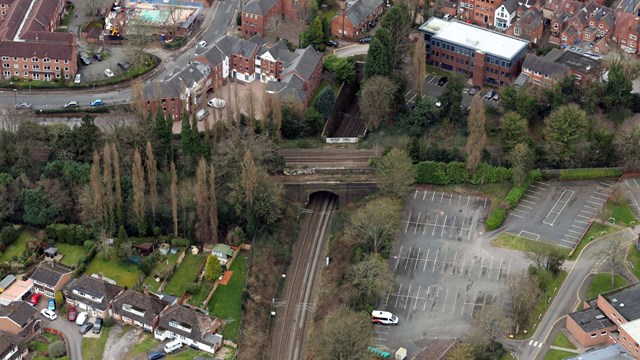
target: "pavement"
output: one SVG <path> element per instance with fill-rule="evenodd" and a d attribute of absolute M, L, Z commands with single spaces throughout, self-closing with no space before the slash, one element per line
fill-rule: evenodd
<path fill-rule="evenodd" d="M 558 290 L 558 294 L 553 301 L 530 339 L 518 341 L 504 339 L 502 342 L 505 348 L 515 353 L 519 360 L 542 360 L 553 341 L 555 335 L 564 325 L 564 317 L 576 308 L 579 292 L 584 284 L 584 280 L 591 272 L 594 267 L 600 260 L 599 254 L 608 246 L 608 242 L 617 239 L 631 242 L 637 238 L 637 234 L 628 228 L 593 241 L 586 246 L 572 265 L 562 287 Z"/>
<path fill-rule="evenodd" d="M 357 55 L 365 55 L 368 53 L 369 44 L 363 45 L 350 45 L 338 48 L 332 51 L 336 56 L 341 58 L 345 58 Z"/>

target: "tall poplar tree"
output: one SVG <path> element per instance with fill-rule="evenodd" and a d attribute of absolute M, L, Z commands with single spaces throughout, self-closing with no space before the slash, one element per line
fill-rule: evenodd
<path fill-rule="evenodd" d="M 139 151 L 135 148 L 132 169 L 132 189 L 133 195 L 132 208 L 135 224 L 138 230 L 139 235 L 142 236 L 146 235 L 147 230 L 145 204 L 145 184 L 144 171 L 141 156 Z"/>

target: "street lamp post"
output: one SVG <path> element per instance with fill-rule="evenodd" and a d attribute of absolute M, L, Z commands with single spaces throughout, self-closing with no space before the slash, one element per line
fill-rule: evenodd
<path fill-rule="evenodd" d="M 14 94 L 14 107 L 17 106 L 17 89 L 14 88 L 13 90 Z"/>

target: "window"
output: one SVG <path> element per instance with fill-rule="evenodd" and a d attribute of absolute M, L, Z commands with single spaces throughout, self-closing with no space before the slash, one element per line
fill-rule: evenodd
<path fill-rule="evenodd" d="M 2 66 L 4 68 L 9 68 L 10 66 L 11 65 L 7 63 L 3 63 Z"/>
<path fill-rule="evenodd" d="M 14 76 L 17 76 L 15 77 L 19 76 L 19 71 L 15 71 L 14 74 Z"/>
<path fill-rule="evenodd" d="M 629 38 L 633 40 L 637 40 L 637 37 L 635 35 L 631 34 L 629 34 Z"/>
<path fill-rule="evenodd" d="M 33 66 L 32 64 L 32 69 L 34 70 L 38 70 L 40 68 L 38 64 L 34 64 Z"/>
<path fill-rule="evenodd" d="M 589 33 L 585 33 L 585 37 L 586 39 L 590 39 L 590 35 L 592 34 Z"/>
<path fill-rule="evenodd" d="M 19 68 L 19 64 L 15 63 L 14 63 L 13 67 L 16 69 Z"/>
<path fill-rule="evenodd" d="M 591 334 L 591 338 L 595 338 L 597 335 L 598 334 L 595 333 Z"/>
<path fill-rule="evenodd" d="M 11 72 L 9 71 L 3 71 L 3 77 L 5 78 L 9 78 L 11 76 Z"/>
<path fill-rule="evenodd" d="M 28 77 L 29 76 L 29 72 L 24 72 L 24 77 Z"/>
<path fill-rule="evenodd" d="M 518 27 L 514 27 L 514 35 L 519 36 L 520 34 L 520 28 Z"/>
<path fill-rule="evenodd" d="M 557 30 L 558 28 L 558 23 L 554 23 L 553 26 L 553 28 Z"/>
<path fill-rule="evenodd" d="M 8 61 L 9 59 L 9 57 L 5 56 L 3 56 L 2 59 L 4 61 Z"/>
<path fill-rule="evenodd" d="M 44 58 L 43 61 L 45 63 L 50 63 L 50 59 L 48 58 Z"/>
<path fill-rule="evenodd" d="M 603 24 L 601 22 L 598 27 L 601 29 L 603 28 Z"/>
<path fill-rule="evenodd" d="M 607 334 L 607 331 L 603 331 L 602 333 L 601 331 L 601 336 L 603 336 Z"/>
<path fill-rule="evenodd" d="M 36 57 L 32 57 L 31 60 L 33 62 L 37 62 L 40 60 Z"/>
<path fill-rule="evenodd" d="M 57 65 L 55 68 L 56 71 L 59 71 L 60 69 L 59 65 L 58 67 Z"/>
<path fill-rule="evenodd" d="M 26 64 L 24 64 L 23 67 L 24 69 L 28 69 L 28 65 Z"/>

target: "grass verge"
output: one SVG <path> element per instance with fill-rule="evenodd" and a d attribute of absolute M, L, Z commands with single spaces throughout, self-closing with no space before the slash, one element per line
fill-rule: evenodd
<path fill-rule="evenodd" d="M 636 278 L 640 279 L 640 252 L 635 245 L 636 244 L 632 244 L 629 249 L 627 253 L 627 260 L 630 265 L 630 269 L 633 274 Z"/>
<path fill-rule="evenodd" d="M 138 267 L 132 264 L 122 264 L 114 255 L 108 260 L 104 259 L 101 255 L 97 255 L 89 264 L 84 272 L 89 275 L 94 274 L 103 273 L 104 276 L 115 281 L 119 286 L 133 288 L 142 272 Z"/>
<path fill-rule="evenodd" d="M 248 266 L 247 261 L 247 254 L 243 252 L 234 261 L 230 270 L 234 272 L 228 284 L 218 286 L 209 303 L 208 308 L 211 315 L 224 320 L 227 322 L 221 334 L 225 337 L 235 342 L 238 340 L 239 330 L 243 312 L 242 307 L 243 302 L 242 297 L 246 280 Z"/>
<path fill-rule="evenodd" d="M 196 281 L 200 271 L 206 260 L 206 256 L 198 255 L 193 255 L 189 251 L 167 283 L 164 289 L 164 292 L 178 297 L 183 295 L 188 285 Z"/>
<path fill-rule="evenodd" d="M 23 231 L 15 242 L 4 251 L 0 256 L 0 263 L 10 261 L 14 257 L 21 257 L 26 248 L 26 245 L 29 240 L 33 239 L 33 234 L 26 231 Z"/>
<path fill-rule="evenodd" d="M 135 344 L 131 348 L 128 354 L 132 360 L 133 359 L 139 356 L 148 351 L 155 346 L 159 345 L 159 342 L 154 339 L 152 334 L 147 333 L 143 333 L 142 339 Z M 128 327 L 124 329 L 125 333 L 133 328 Z"/>
<path fill-rule="evenodd" d="M 618 224 L 628 226 L 635 225 L 638 221 L 632 211 L 628 203 L 627 202 L 617 203 L 610 203 L 608 202 L 606 206 L 608 211 L 610 211 L 611 217 L 615 219 L 615 223 Z"/>
<path fill-rule="evenodd" d="M 552 344 L 553 345 L 560 347 L 572 349 L 576 349 L 575 345 L 573 345 L 565 334 L 561 331 L 559 331 Z"/>
<path fill-rule="evenodd" d="M 565 257 L 568 256 L 569 249 L 561 247 L 551 244 L 533 240 L 520 236 L 505 232 L 503 232 L 494 238 L 491 243 L 493 247 L 497 247 L 527 252 L 531 251 L 534 249 L 546 250 L 555 249 L 562 253 Z"/>
<path fill-rule="evenodd" d="M 611 284 L 611 273 L 599 273 L 594 275 L 588 288 L 587 293 L 587 299 L 591 299 L 596 298 L 599 294 L 628 285 L 628 281 L 619 275 L 615 275 L 614 280 L 614 285 Z"/>
<path fill-rule="evenodd" d="M 577 258 L 580 253 L 584 248 L 587 244 L 599 238 L 612 233 L 615 232 L 615 228 L 608 225 L 601 224 L 594 221 L 578 246 L 570 257 L 572 260 Z"/>
<path fill-rule="evenodd" d="M 61 261 L 62 263 L 71 267 L 76 266 L 81 256 L 85 254 L 85 250 L 84 246 L 78 245 L 74 245 L 63 243 L 58 243 L 54 246 L 58 248 L 59 253 L 65 254 Z"/>
<path fill-rule="evenodd" d="M 82 344 L 82 352 L 84 360 L 98 360 L 102 359 L 105 347 L 109 334 L 111 327 L 104 327 L 102 333 L 99 338 L 93 338 L 83 337 Z"/>
<path fill-rule="evenodd" d="M 572 357 L 576 355 L 575 353 L 564 351 L 552 349 L 550 349 L 546 354 L 544 358 L 544 360 L 560 360 Z"/>

